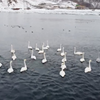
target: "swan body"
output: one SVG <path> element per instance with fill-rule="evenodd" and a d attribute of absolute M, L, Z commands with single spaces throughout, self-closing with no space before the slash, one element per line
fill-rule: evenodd
<path fill-rule="evenodd" d="M 36 56 L 33 55 L 33 48 L 31 51 L 31 59 L 32 59 L 36 60 Z"/>
<path fill-rule="evenodd" d="M 2 63 L 0 63 L 0 67 L 2 67 Z"/>
<path fill-rule="evenodd" d="M 67 61 L 66 57 L 66 53 L 65 51 L 64 58 L 62 59 L 62 63 L 63 62 Z"/>
<path fill-rule="evenodd" d="M 44 52 L 43 56 L 44 54 L 44 59 L 42 61 L 43 64 L 47 62 L 46 56 Z"/>
<path fill-rule="evenodd" d="M 13 53 L 12 58 L 14 60 L 16 60 L 17 57 L 16 57 L 15 53 Z"/>
<path fill-rule="evenodd" d="M 59 74 L 60 74 L 60 76 L 64 77 L 65 76 L 65 72 L 62 68 Z"/>
<path fill-rule="evenodd" d="M 64 56 L 65 55 L 64 48 L 63 46 L 63 49 L 61 53 L 61 56 Z"/>
<path fill-rule="evenodd" d="M 100 56 L 99 58 L 100 53 L 99 55 L 100 51 L 98 54 L 98 59 L 97 57 L 96 62 L 100 63 Z"/>
<path fill-rule="evenodd" d="M 28 41 L 28 49 L 32 49 L 32 46 L 30 45 L 30 41 Z"/>
<path fill-rule="evenodd" d="M 11 45 L 11 53 L 15 53 L 15 50 L 13 49 L 13 45 Z"/>
<path fill-rule="evenodd" d="M 76 51 L 76 47 L 74 47 L 74 54 L 78 55 L 82 55 L 84 53 L 79 51 L 77 53 Z"/>
<path fill-rule="evenodd" d="M 91 64 L 90 66 L 91 60 L 89 60 L 89 66 L 85 68 L 85 73 L 92 71 L 91 70 Z"/>
<path fill-rule="evenodd" d="M 61 45 L 60 43 L 60 48 L 57 49 L 57 52 L 60 52 L 61 50 Z"/>
<path fill-rule="evenodd" d="M 80 60 L 81 63 L 85 61 L 84 54 L 83 52 L 82 57 Z"/>
<path fill-rule="evenodd" d="M 39 52 L 39 54 L 44 53 L 43 44 L 42 46 L 42 50 L 39 50 L 38 54 Z"/>
<path fill-rule="evenodd" d="M 12 61 L 10 61 L 10 67 L 7 71 L 8 73 L 12 73 L 14 71 L 12 67 Z"/>
<path fill-rule="evenodd" d="M 27 70 L 26 59 L 24 59 L 24 67 L 21 68 L 20 72 L 26 71 Z"/>
<path fill-rule="evenodd" d="M 37 43 L 35 49 L 37 51 L 39 51 L 39 48 L 37 47 Z"/>
<path fill-rule="evenodd" d="M 61 62 L 61 67 L 63 70 L 66 69 L 66 66 L 64 61 L 62 64 Z"/>

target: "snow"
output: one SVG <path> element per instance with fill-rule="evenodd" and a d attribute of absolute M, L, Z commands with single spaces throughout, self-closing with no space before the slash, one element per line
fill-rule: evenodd
<path fill-rule="evenodd" d="M 75 8 L 77 4 L 77 3 L 69 1 L 67 2 L 62 2 L 59 0 L 59 2 L 55 2 L 46 0 L 17 0 L 18 3 L 12 2 L 13 3 L 9 6 L 8 7 L 7 0 L 2 0 L 3 2 L 4 3 L 0 3 L 0 11 L 3 12 L 14 12 L 29 13 L 34 13 L 49 14 L 64 14 L 79 15 L 100 15 L 100 10 L 93 10 L 95 11 L 91 10 L 87 9 L 88 10 L 79 10 L 75 9 Z M 32 5 L 39 5 L 41 3 L 49 3 L 53 5 L 57 4 L 58 3 L 59 3 L 61 7 L 66 7 L 64 6 L 69 7 L 73 8 L 71 9 L 58 9 L 60 8 L 52 10 L 48 10 L 44 8 L 45 9 L 36 9 L 33 7 L 32 6 L 30 10 L 24 10 L 24 8 L 27 8 L 27 4 L 23 3 L 23 1 L 26 1 Z M 22 8 L 19 10 L 12 10 L 12 8 Z"/>

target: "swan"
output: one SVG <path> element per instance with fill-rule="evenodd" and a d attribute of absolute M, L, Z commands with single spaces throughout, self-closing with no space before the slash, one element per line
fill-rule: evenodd
<path fill-rule="evenodd" d="M 65 76 L 65 72 L 62 68 L 59 74 L 63 77 Z"/>
<path fill-rule="evenodd" d="M 16 60 L 17 57 L 16 57 L 15 53 L 13 53 L 12 58 L 14 60 Z"/>
<path fill-rule="evenodd" d="M 13 49 L 13 45 L 11 45 L 11 53 L 15 53 L 15 50 Z"/>
<path fill-rule="evenodd" d="M 37 51 L 39 51 L 39 48 L 37 47 L 37 43 L 35 49 Z"/>
<path fill-rule="evenodd" d="M 97 57 L 96 62 L 100 63 L 100 59 L 99 54 L 98 52 L 98 59 Z"/>
<path fill-rule="evenodd" d="M 2 63 L 0 63 L 0 67 L 2 67 Z"/>
<path fill-rule="evenodd" d="M 80 51 L 76 52 L 76 47 L 74 47 L 74 54 L 78 55 L 82 55 L 84 53 L 82 52 L 78 52 Z"/>
<path fill-rule="evenodd" d="M 43 64 L 47 62 L 46 56 L 45 53 L 43 53 L 44 57 L 44 59 L 42 61 Z"/>
<path fill-rule="evenodd" d="M 49 48 L 46 46 L 44 48 L 44 42 L 43 44 L 43 49 L 46 50 Z"/>
<path fill-rule="evenodd" d="M 28 41 L 28 49 L 32 49 L 32 46 L 30 45 L 30 41 Z"/>
<path fill-rule="evenodd" d="M 83 52 L 82 57 L 80 60 L 81 63 L 85 61 L 84 54 Z"/>
<path fill-rule="evenodd" d="M 61 63 L 61 68 L 64 69 L 66 68 L 65 62 Z"/>
<path fill-rule="evenodd" d="M 61 45 L 60 43 L 60 48 L 57 49 L 57 52 L 60 52 L 61 50 Z"/>
<path fill-rule="evenodd" d="M 89 66 L 85 68 L 85 73 L 92 71 L 91 70 L 91 64 L 90 66 L 91 60 L 89 60 Z"/>
<path fill-rule="evenodd" d="M 33 55 L 33 48 L 31 51 L 31 59 L 32 59 L 36 60 L 36 56 Z"/>
<path fill-rule="evenodd" d="M 64 58 L 62 59 L 62 63 L 63 62 L 67 61 L 66 56 L 67 53 L 65 51 Z"/>
<path fill-rule="evenodd" d="M 42 46 L 42 50 L 39 50 L 38 54 L 39 52 L 39 54 L 44 53 L 43 44 Z"/>
<path fill-rule="evenodd" d="M 14 71 L 12 67 L 12 61 L 10 61 L 10 67 L 7 71 L 8 73 L 12 73 Z"/>
<path fill-rule="evenodd" d="M 48 39 L 47 42 L 47 46 L 45 46 L 49 49 L 50 46 L 48 44 Z"/>
<path fill-rule="evenodd" d="M 26 59 L 24 59 L 24 67 L 21 68 L 20 72 L 26 71 L 27 70 Z"/>
<path fill-rule="evenodd" d="M 61 56 L 64 56 L 65 55 L 64 48 L 63 46 L 63 49 L 61 53 Z"/>

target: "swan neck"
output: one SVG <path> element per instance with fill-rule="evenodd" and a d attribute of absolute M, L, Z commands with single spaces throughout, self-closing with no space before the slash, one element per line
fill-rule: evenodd
<path fill-rule="evenodd" d="M 26 65 L 26 61 L 24 61 L 24 66 L 27 67 Z"/>
<path fill-rule="evenodd" d="M 10 68 L 12 68 L 12 62 L 10 62 Z"/>
<path fill-rule="evenodd" d="M 33 56 L 33 49 L 31 52 L 31 56 Z"/>

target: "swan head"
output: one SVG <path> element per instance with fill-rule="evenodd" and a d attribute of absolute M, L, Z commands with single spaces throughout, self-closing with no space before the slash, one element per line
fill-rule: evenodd
<path fill-rule="evenodd" d="M 26 61 L 26 59 L 23 60 Z"/>
<path fill-rule="evenodd" d="M 92 60 L 89 60 L 89 62 L 92 62 Z"/>

